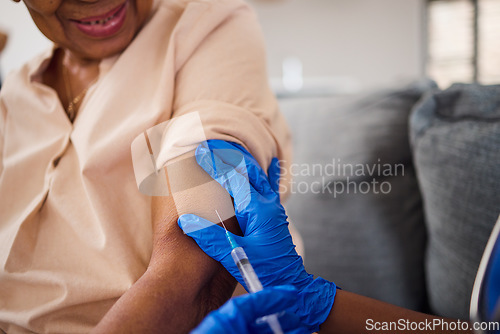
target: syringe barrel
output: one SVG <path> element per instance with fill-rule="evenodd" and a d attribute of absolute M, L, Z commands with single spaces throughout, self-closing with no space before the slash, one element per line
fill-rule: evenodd
<path fill-rule="evenodd" d="M 231 255 L 241 274 L 250 292 L 254 293 L 255 292 L 263 290 L 263 287 L 249 261 L 247 256 L 242 247 L 236 247 L 231 251 Z"/>
<path fill-rule="evenodd" d="M 241 274 L 249 290 L 249 292 L 254 293 L 263 290 L 263 287 L 254 270 L 250 263 L 246 254 L 242 247 L 236 247 L 231 251 L 231 255 Z M 268 323 L 270 327 L 274 334 L 283 334 L 278 318 L 277 314 L 273 314 L 257 319 L 257 322 L 264 321 Z"/>

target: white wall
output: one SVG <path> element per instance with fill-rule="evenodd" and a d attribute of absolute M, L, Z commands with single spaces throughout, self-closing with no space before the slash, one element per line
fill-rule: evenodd
<path fill-rule="evenodd" d="M 263 28 L 267 44 L 269 72 L 271 77 L 279 77 L 283 74 L 281 68 L 283 59 L 289 56 L 299 57 L 303 64 L 303 73 L 306 78 L 320 78 L 339 79 L 342 86 L 346 84 L 345 77 L 362 88 L 389 85 L 402 81 L 420 77 L 423 72 L 424 53 L 422 43 L 422 17 L 424 0 L 248 0 L 257 11 Z M 49 42 L 34 26 L 24 5 L 10 0 L 0 0 L 0 29 L 9 32 L 9 40 L 6 48 L 0 57 L 0 64 L 3 77 L 10 70 L 19 66 L 39 52 L 49 46 Z"/>
<path fill-rule="evenodd" d="M 281 76 L 281 62 L 288 56 L 295 56 L 302 60 L 304 77 L 346 76 L 356 80 L 364 87 L 387 85 L 420 77 L 424 72 L 423 25 L 424 0 L 248 0 L 258 13 L 267 43 L 269 73 L 272 77 Z"/>
<path fill-rule="evenodd" d="M 50 46 L 50 42 L 41 34 L 32 21 L 26 8 L 23 3 L 16 3 L 10 0 L 0 0 L 0 29 L 8 34 L 9 38 L 5 49 L 0 56 L 0 66 L 2 78 L 11 70 L 20 66 L 35 55 Z"/>

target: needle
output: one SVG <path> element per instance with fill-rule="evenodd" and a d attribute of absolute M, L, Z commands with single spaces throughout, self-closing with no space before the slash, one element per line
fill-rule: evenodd
<path fill-rule="evenodd" d="M 220 216 L 217 210 L 215 210 L 216 213 L 222 225 L 227 232 L 227 229 L 224 224 L 223 221 Z"/>

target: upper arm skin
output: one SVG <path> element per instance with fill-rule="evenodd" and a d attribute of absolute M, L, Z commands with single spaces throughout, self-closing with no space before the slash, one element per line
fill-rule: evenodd
<path fill-rule="evenodd" d="M 215 221 L 212 216 L 202 213 L 216 210 L 225 212 L 227 218 L 227 209 L 233 205 L 226 191 L 198 166 L 193 156 L 183 160 L 180 169 L 178 164 L 168 170 L 170 188 L 190 184 L 185 190 L 172 189 L 173 196 L 153 197 L 152 205 L 153 237 L 153 253 L 146 273 L 121 297 L 95 329 L 96 333 L 136 333 L 140 332 L 157 333 L 180 333 L 187 332 L 198 324 L 208 312 L 217 308 L 230 298 L 236 284 L 234 278 L 217 262 L 204 253 L 192 239 L 183 233 L 177 224 L 179 214 L 190 212 Z M 234 216 L 224 222 L 235 232 L 238 223 Z M 200 178 L 211 182 L 200 184 Z M 198 186 L 193 186 L 193 179 L 197 179 Z"/>

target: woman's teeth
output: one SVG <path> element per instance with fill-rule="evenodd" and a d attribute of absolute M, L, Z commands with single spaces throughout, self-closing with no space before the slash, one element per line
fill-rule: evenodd
<path fill-rule="evenodd" d="M 100 24 L 102 25 L 106 23 L 115 17 L 118 13 L 115 14 L 105 19 L 93 21 L 83 22 L 80 23 L 87 25 L 93 25 Z"/>

